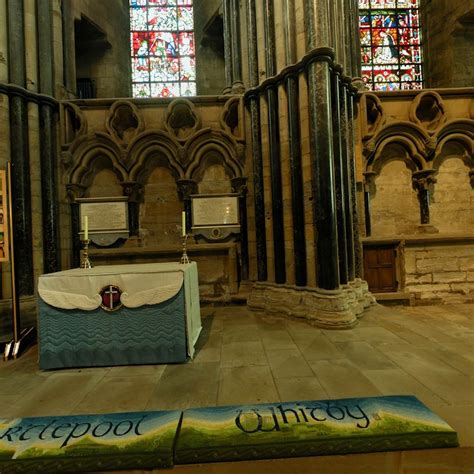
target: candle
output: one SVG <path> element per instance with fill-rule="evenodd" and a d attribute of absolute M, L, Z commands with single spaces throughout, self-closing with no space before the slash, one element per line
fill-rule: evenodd
<path fill-rule="evenodd" d="M 88 216 L 84 216 L 84 240 L 88 240 Z"/>
<path fill-rule="evenodd" d="M 185 237 L 186 235 L 186 213 L 184 210 L 182 213 L 182 237 Z"/>

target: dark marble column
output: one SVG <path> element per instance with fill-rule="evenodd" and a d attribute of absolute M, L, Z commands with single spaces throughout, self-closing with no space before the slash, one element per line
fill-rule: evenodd
<path fill-rule="evenodd" d="M 320 47 L 328 43 L 329 29 L 328 3 L 324 0 L 304 0 L 305 16 L 306 46 L 307 51 L 318 49 L 319 54 L 314 56 L 307 69 L 307 75 L 309 96 L 310 132 L 312 175 L 312 187 L 315 234 L 315 254 L 317 283 L 320 288 L 327 289 L 339 289 L 338 241 L 337 232 L 334 180 L 334 164 L 333 131 L 331 108 L 331 88 L 330 67 L 334 58 L 332 49 Z"/>
<path fill-rule="evenodd" d="M 180 199 L 184 202 L 184 210 L 186 213 L 186 232 L 190 232 L 192 224 L 191 207 L 191 194 L 196 194 L 198 190 L 198 186 L 196 181 L 192 179 L 179 179 L 177 182 L 178 190 Z"/>
<path fill-rule="evenodd" d="M 19 91 L 10 95 L 10 140 L 12 171 L 11 177 L 12 185 L 12 200 L 13 222 L 12 237 L 14 241 L 15 276 L 15 284 L 18 295 L 31 295 L 34 291 L 34 282 L 32 240 L 31 205 L 30 170 L 29 162 L 27 105 L 25 97 Z M 25 55 L 23 4 L 23 0 L 12 0 L 8 2 L 9 78 L 10 83 L 15 84 L 24 88 L 26 83 L 25 67 Z"/>
<path fill-rule="evenodd" d="M 420 220 L 421 224 L 430 224 L 430 192 L 429 188 L 436 182 L 432 175 L 434 174 L 435 170 L 424 170 L 413 173 L 413 184 L 418 193 L 418 197 L 420 205 Z"/>
<path fill-rule="evenodd" d="M 336 65 L 332 70 L 331 100 L 333 133 L 334 163 L 335 177 L 335 186 L 336 208 L 339 266 L 340 284 L 347 284 L 349 280 L 348 271 L 347 239 L 346 232 L 346 209 L 345 204 L 347 191 L 345 187 L 344 176 L 344 169 L 347 156 L 343 155 L 341 118 L 340 99 L 341 78 L 342 68 Z"/>
<path fill-rule="evenodd" d="M 355 268 L 356 277 L 362 277 L 363 273 L 363 263 L 362 244 L 360 239 L 358 223 L 358 211 L 357 200 L 356 183 L 355 160 L 355 126 L 354 122 L 355 118 L 355 102 L 357 95 L 357 91 L 352 87 L 348 96 L 348 104 L 349 130 L 351 139 L 349 140 L 350 150 L 350 175 L 352 202 L 353 231 L 354 235 Z"/>
<path fill-rule="evenodd" d="M 141 183 L 135 182 L 122 182 L 121 184 L 123 188 L 123 194 L 128 197 L 129 224 L 129 228 L 130 236 L 138 236 L 139 232 L 139 207 L 143 192 L 143 187 Z"/>
<path fill-rule="evenodd" d="M 347 251 L 347 259 L 348 277 L 349 281 L 355 280 L 355 264 L 354 241 L 353 225 L 352 204 L 351 183 L 351 173 L 350 168 L 352 161 L 352 157 L 350 154 L 350 146 L 349 142 L 352 138 L 350 133 L 348 111 L 348 97 L 350 85 L 350 78 L 345 77 L 341 83 L 340 94 L 341 134 L 342 138 L 341 142 L 342 146 L 343 160 L 343 183 L 345 192 L 344 199 L 345 216 L 346 220 L 345 228 Z"/>
<path fill-rule="evenodd" d="M 240 0 L 231 0 L 232 15 L 231 18 L 231 36 L 232 58 L 232 93 L 239 94 L 246 92 L 242 81 L 242 68 L 241 59 L 242 55 L 240 39 L 241 38 L 240 23 Z"/>
<path fill-rule="evenodd" d="M 60 247 L 58 197 L 56 180 L 57 152 L 55 126 L 56 122 L 56 114 L 54 109 L 50 104 L 44 103 L 40 105 L 39 115 L 40 123 L 40 142 L 41 176 L 42 210 L 43 232 L 43 249 L 44 263 L 43 268 L 45 273 L 55 272 L 60 270 Z"/>
<path fill-rule="evenodd" d="M 257 266 L 257 277 L 258 281 L 267 281 L 267 259 L 266 240 L 265 217 L 264 187 L 263 176 L 263 163 L 261 147 L 261 129 L 259 95 L 254 94 L 249 97 L 248 106 L 250 111 L 251 131 L 251 140 L 253 163 L 253 177 L 255 216 L 256 248 Z M 249 77 L 251 86 L 254 87 L 259 84 L 258 71 L 257 42 L 257 28 L 255 4 L 255 0 L 247 0 L 247 22 L 249 45 L 248 53 L 249 67 Z"/>
<path fill-rule="evenodd" d="M 366 237 L 370 237 L 372 232 L 371 225 L 371 196 L 375 191 L 375 181 L 376 173 L 372 171 L 367 171 L 369 172 L 364 172 L 364 215 L 365 233 Z"/>
<path fill-rule="evenodd" d="M 239 205 L 240 227 L 240 260 L 241 266 L 240 279 L 244 281 L 249 280 L 249 264 L 248 241 L 247 216 L 247 204 L 246 200 L 247 190 L 247 177 L 236 177 L 231 180 L 232 187 L 232 191 L 239 194 Z"/>
<path fill-rule="evenodd" d="M 60 270 L 60 255 L 59 216 L 57 186 L 56 180 L 57 158 L 56 127 L 57 116 L 55 109 L 51 103 L 44 101 L 39 106 L 40 130 L 41 180 L 42 200 L 44 273 L 50 273 Z M 39 83 L 41 93 L 50 96 L 54 94 L 53 73 L 53 61 L 52 54 L 53 50 L 52 19 L 51 3 L 40 0 L 37 0 L 38 27 Z"/>
<path fill-rule="evenodd" d="M 278 93 L 277 86 L 271 85 L 266 90 L 266 97 L 268 113 L 268 141 L 270 164 L 271 192 L 272 200 L 272 220 L 275 274 L 275 283 L 286 283 L 285 252 L 284 233 L 283 204 L 280 147 L 280 137 L 279 114 Z M 275 30 L 273 0 L 265 0 L 265 14 L 264 18 L 266 71 L 268 77 L 275 75 L 276 67 Z"/>
<path fill-rule="evenodd" d="M 306 286 L 307 282 L 306 251 L 305 226 L 304 203 L 304 194 L 302 173 L 301 150 L 300 123 L 299 92 L 299 81 L 298 72 L 293 73 L 285 77 L 285 87 L 288 105 L 288 122 L 289 150 L 291 181 L 291 188 L 293 231 L 294 259 L 295 282 L 296 286 Z M 287 66 L 296 62 L 294 3 L 291 0 L 283 0 L 283 23 L 285 35 L 285 57 Z"/>
<path fill-rule="evenodd" d="M 224 94 L 229 94 L 232 92 L 233 72 L 232 44 L 232 13 L 231 4 L 232 0 L 223 0 L 223 13 L 224 35 L 224 49 L 225 71 L 225 78 L 226 86 L 224 90 Z"/>

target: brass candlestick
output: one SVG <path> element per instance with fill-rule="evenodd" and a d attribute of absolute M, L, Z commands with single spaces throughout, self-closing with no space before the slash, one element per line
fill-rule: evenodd
<path fill-rule="evenodd" d="M 181 264 L 189 264 L 190 262 L 189 258 L 187 254 L 187 239 L 189 235 L 190 234 L 184 234 L 186 235 L 182 236 L 182 255 L 180 261 Z"/>
<path fill-rule="evenodd" d="M 88 255 L 88 247 L 90 243 L 90 239 L 84 239 L 86 240 L 81 240 L 81 242 L 83 246 L 83 253 L 81 261 L 80 268 L 86 269 L 90 269 L 94 265 L 92 265 Z"/>

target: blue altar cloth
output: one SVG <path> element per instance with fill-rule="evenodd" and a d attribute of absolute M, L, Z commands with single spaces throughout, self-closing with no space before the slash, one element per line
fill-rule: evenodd
<path fill-rule="evenodd" d="M 57 308 L 39 298 L 39 366 L 43 370 L 71 367 L 84 367 L 138 364 L 161 364 L 185 362 L 188 356 L 193 357 L 194 345 L 201 331 L 196 263 L 188 265 L 158 264 L 119 266 L 115 267 L 122 272 L 126 267 L 131 269 L 128 279 L 145 278 L 149 287 L 154 275 L 161 271 L 167 273 L 174 269 L 183 273 L 182 286 L 175 295 L 157 304 L 144 304 L 138 307 L 122 307 L 116 311 L 108 312 L 99 307 L 93 310 Z M 91 274 L 68 271 L 44 276 L 60 278 L 64 273 L 66 281 L 70 277 L 91 279 L 93 285 L 96 279 L 102 279 L 114 274 L 114 266 L 96 269 Z M 47 287 L 44 279 L 40 288 Z M 120 274 L 127 282 L 127 275 Z M 158 280 L 156 284 L 161 284 L 163 280 Z M 128 283 L 132 287 L 136 282 Z"/>

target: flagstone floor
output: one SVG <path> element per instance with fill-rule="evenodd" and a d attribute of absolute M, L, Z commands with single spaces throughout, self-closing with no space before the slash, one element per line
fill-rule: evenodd
<path fill-rule="evenodd" d="M 73 369 L 43 372 L 38 369 L 36 345 L 15 361 L 0 362 L 0 418 L 183 408 L 205 406 L 382 395 L 411 394 L 416 396 L 455 428 L 459 434 L 461 446 L 474 446 L 474 304 L 421 307 L 386 307 L 378 305 L 368 309 L 356 329 L 341 331 L 321 330 L 299 321 L 266 317 L 264 313 L 253 313 L 243 306 L 202 307 L 203 331 L 199 340 L 195 359 L 187 364 Z"/>

